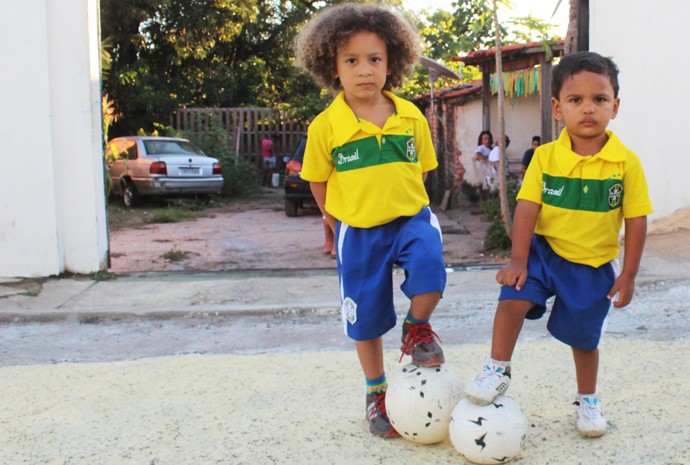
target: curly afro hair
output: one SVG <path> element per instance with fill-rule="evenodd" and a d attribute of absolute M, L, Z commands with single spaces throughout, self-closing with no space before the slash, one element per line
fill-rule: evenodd
<path fill-rule="evenodd" d="M 385 5 L 377 4 L 357 4 L 348 3 L 322 9 L 302 30 L 295 40 L 295 53 L 298 65 L 308 71 L 322 87 L 336 91 L 340 90 L 340 81 L 335 77 L 337 49 L 354 34 L 363 31 L 375 33 L 386 43 L 389 63 L 388 67 L 389 75 L 383 89 L 389 90 L 402 84 L 404 77 L 408 75 L 418 60 L 420 41 L 417 31 L 413 25 L 403 17 L 402 13 Z"/>

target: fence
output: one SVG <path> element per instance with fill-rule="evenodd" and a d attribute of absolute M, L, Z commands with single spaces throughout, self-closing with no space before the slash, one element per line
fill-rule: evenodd
<path fill-rule="evenodd" d="M 279 160 L 285 155 L 291 154 L 298 144 L 300 137 L 306 133 L 307 129 L 306 123 L 288 119 L 284 113 L 277 109 L 265 108 L 186 108 L 172 112 L 170 119 L 170 125 L 175 129 L 193 132 L 204 132 L 208 130 L 210 121 L 213 117 L 217 118 L 232 138 L 235 152 L 261 167 L 261 141 L 266 135 L 275 134 L 279 137 L 274 148 Z"/>
<path fill-rule="evenodd" d="M 266 108 L 187 108 L 171 112 L 170 125 L 175 129 L 193 132 L 206 132 L 213 117 L 218 118 L 232 138 L 235 152 L 241 155 L 261 169 L 262 167 L 261 141 L 266 135 L 277 134 L 278 138 L 275 149 L 280 169 L 283 156 L 291 154 L 297 146 L 302 135 L 306 134 L 308 123 L 288 119 L 285 114 L 276 109 Z M 445 142 L 453 139 L 446 136 L 439 138 L 444 129 L 432 118 L 431 122 L 440 168 L 430 173 L 426 184 L 432 204 L 440 204 L 446 190 L 453 186 L 454 169 L 447 166 L 448 161 L 445 156 L 446 151 Z M 427 118 L 431 118 L 431 113 L 427 111 Z"/>

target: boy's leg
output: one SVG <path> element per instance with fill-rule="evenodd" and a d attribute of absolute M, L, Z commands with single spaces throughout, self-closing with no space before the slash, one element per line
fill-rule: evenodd
<path fill-rule="evenodd" d="M 525 317 L 530 309 L 534 306 L 534 303 L 526 300 L 509 299 L 499 301 L 494 319 L 492 339 L 491 357 L 487 360 L 483 369 L 465 388 L 465 395 L 473 402 L 480 405 L 487 405 L 508 389 L 511 379 L 511 371 L 510 364 L 515 346 L 523 325 Z"/>
<path fill-rule="evenodd" d="M 599 359 L 599 353 L 598 349 L 590 350 L 585 350 L 572 348 L 576 371 L 578 394 L 573 404 L 577 414 L 577 421 L 576 426 L 578 430 L 583 436 L 590 437 L 596 437 L 604 435 L 607 429 L 607 422 L 603 414 L 600 400 L 596 392 L 597 379 Z"/>
<path fill-rule="evenodd" d="M 582 395 L 594 394 L 596 390 L 597 379 L 599 359 L 599 353 L 598 349 L 590 350 L 584 350 L 572 348 L 573 356 L 575 365 L 577 382 L 578 389 L 578 393 Z"/>
<path fill-rule="evenodd" d="M 370 381 L 377 380 L 377 386 L 367 390 L 365 402 L 366 412 L 366 417 L 369 423 L 370 432 L 381 437 L 389 438 L 398 436 L 397 432 L 391 425 L 386 412 L 385 401 L 386 389 L 387 385 L 385 376 L 382 337 L 365 341 L 355 341 L 355 345 L 360 363 L 368 385 Z"/>
<path fill-rule="evenodd" d="M 374 379 L 380 377 L 384 372 L 384 360 L 383 353 L 382 338 L 380 337 L 375 339 L 364 341 L 355 341 L 355 346 L 360 363 L 365 376 L 368 379 Z"/>
<path fill-rule="evenodd" d="M 498 304 L 493 324 L 491 358 L 498 361 L 510 361 L 527 313 L 535 304 L 526 300 L 501 300 Z"/>
<path fill-rule="evenodd" d="M 411 298 L 410 310 L 410 314 L 417 320 L 425 321 L 429 320 L 441 298 L 441 293 L 438 291 L 416 295 Z"/>
<path fill-rule="evenodd" d="M 443 364 L 445 360 L 442 349 L 436 340 L 438 336 L 432 330 L 429 320 L 441 297 L 441 291 L 435 291 L 412 296 L 410 309 L 403 325 L 401 341 L 401 360 L 404 355 L 411 355 L 413 363 L 419 366 L 437 366 Z"/>
<path fill-rule="evenodd" d="M 494 319 L 492 339 L 491 355 L 487 360 L 483 369 L 465 389 L 465 394 L 472 401 L 480 405 L 487 405 L 508 389 L 511 379 L 511 370 L 510 361 L 525 319 L 539 319 L 545 314 L 547 299 L 554 295 L 552 287 L 552 276 L 557 273 L 552 272 L 554 254 L 543 237 L 534 235 L 531 242 L 527 266 L 529 276 L 519 291 L 513 286 L 502 286 L 499 296 L 499 301 Z"/>
<path fill-rule="evenodd" d="M 438 219 L 428 206 L 402 224 L 396 237 L 392 251 L 394 259 L 405 271 L 405 279 L 400 288 L 411 301 L 410 308 L 402 327 L 401 348 L 401 356 L 410 355 L 414 364 L 427 367 L 441 365 L 444 361 L 444 356 L 439 342 L 440 340 L 432 330 L 428 321 L 441 298 L 446 285 L 447 273 L 443 259 L 442 236 Z"/>
<path fill-rule="evenodd" d="M 395 326 L 396 315 L 393 303 L 391 266 L 382 257 L 381 247 L 376 247 L 386 236 L 385 228 L 379 227 L 364 229 L 351 227 L 338 222 L 335 233 L 342 255 L 337 260 L 341 295 L 341 309 L 345 332 L 354 341 L 359 360 L 366 379 L 366 417 L 371 433 L 383 437 L 395 437 L 397 433 L 388 420 L 385 405 L 385 397 L 387 385 L 384 368 L 382 335 Z"/>

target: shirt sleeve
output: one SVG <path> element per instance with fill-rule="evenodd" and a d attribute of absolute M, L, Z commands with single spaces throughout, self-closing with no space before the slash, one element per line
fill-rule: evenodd
<path fill-rule="evenodd" d="M 308 129 L 308 134 L 303 163 L 300 177 L 306 181 L 315 182 L 326 182 L 330 176 L 333 169 L 333 162 L 331 156 L 331 149 L 328 142 L 330 139 L 328 122 L 317 117 L 311 124 Z"/>
<path fill-rule="evenodd" d="M 429 126 L 425 118 L 421 117 L 415 125 L 415 146 L 422 171 L 423 172 L 427 172 L 435 169 L 438 165 L 435 150 L 431 136 Z"/>
<path fill-rule="evenodd" d="M 634 156 L 626 165 L 626 170 L 624 176 L 623 214 L 625 218 L 633 218 L 647 215 L 653 212 L 651 201 L 648 194 L 648 187 L 645 175 L 638 157 Z"/>

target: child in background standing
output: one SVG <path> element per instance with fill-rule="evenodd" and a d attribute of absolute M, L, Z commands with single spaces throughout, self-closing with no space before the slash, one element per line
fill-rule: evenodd
<path fill-rule="evenodd" d="M 475 151 L 473 158 L 476 160 L 487 160 L 490 153 L 492 149 L 493 142 L 493 138 L 491 132 L 487 130 L 483 130 L 485 131 L 481 131 L 478 137 L 478 145 Z"/>
<path fill-rule="evenodd" d="M 417 107 L 391 93 L 391 89 L 399 85 L 418 60 L 419 39 L 415 29 L 398 11 L 381 4 L 343 4 L 321 10 L 297 37 L 296 48 L 297 61 L 324 86 L 339 93 L 330 106 L 314 119 L 309 128 L 307 145 L 301 176 L 309 181 L 319 207 L 335 232 L 343 322 L 346 334 L 353 339 L 366 382 L 366 415 L 371 433 L 384 437 L 395 437 L 397 433 L 388 420 L 385 407 L 386 378 L 384 367 L 382 336 L 396 325 L 396 315 L 393 303 L 392 268 L 397 264 L 405 270 L 405 280 L 401 288 L 412 302 L 402 328 L 402 353 L 411 356 L 413 363 L 423 366 L 435 366 L 444 363 L 443 352 L 428 321 L 445 288 L 446 273 L 442 255 L 441 231 L 437 219 L 430 209 L 424 183 L 425 173 L 438 167 L 427 121 Z"/>
<path fill-rule="evenodd" d="M 496 274 L 496 280 L 502 286 L 494 322 L 491 351 L 483 371 L 464 389 L 468 398 L 477 404 L 488 404 L 507 390 L 511 380 L 511 357 L 525 318 L 537 319 L 544 315 L 546 299 L 556 296 L 546 327 L 553 336 L 571 347 L 575 366 L 578 393 L 576 397 L 577 428 L 583 436 L 600 436 L 606 433 L 607 425 L 596 390 L 599 359 L 598 346 L 610 305 L 620 309 L 630 303 L 646 237 L 647 215 L 653 212 L 640 160 L 606 127 L 618 112 L 618 69 L 612 60 L 592 52 L 581 52 L 565 56 L 553 70 L 552 103 L 554 117 L 566 124 L 558 140 L 538 147 L 525 174 L 515 213 L 510 263 Z M 625 224 L 624 261 L 619 275 L 616 264 L 620 248 L 618 237 L 624 220 Z"/>

